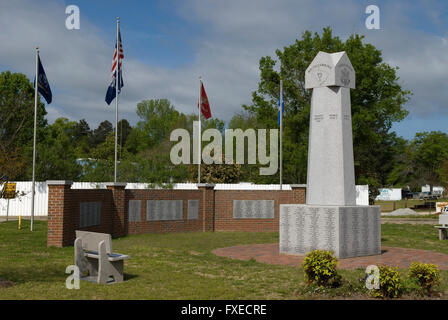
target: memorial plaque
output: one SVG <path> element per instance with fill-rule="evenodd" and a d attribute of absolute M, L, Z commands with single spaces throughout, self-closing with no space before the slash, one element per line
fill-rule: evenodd
<path fill-rule="evenodd" d="M 373 239 L 372 243 L 374 243 L 374 247 L 373 251 L 380 255 L 381 251 L 381 226 L 380 215 L 378 214 L 379 215 L 375 215 L 373 221 Z"/>
<path fill-rule="evenodd" d="M 128 220 L 131 222 L 140 222 L 141 220 L 141 200 L 129 200 L 128 213 Z"/>
<path fill-rule="evenodd" d="M 240 201 L 234 201 L 233 214 L 235 219 L 239 219 L 242 218 L 242 211 L 243 213 L 242 202 Z"/>
<path fill-rule="evenodd" d="M 83 202 L 81 203 L 80 204 L 80 214 L 79 227 L 82 227 L 95 226 L 100 224 L 101 208 L 101 202 Z"/>
<path fill-rule="evenodd" d="M 368 218 L 369 216 L 367 208 L 362 208 L 362 223 L 361 221 L 362 227 L 361 226 L 362 234 L 362 244 L 361 246 L 362 250 L 362 254 L 367 254 L 369 251 L 368 245 L 370 241 L 369 226 L 369 220 Z"/>
<path fill-rule="evenodd" d="M 183 200 L 147 200 L 147 204 L 146 219 L 148 221 L 156 221 L 177 220 L 183 220 Z"/>
<path fill-rule="evenodd" d="M 300 215 L 300 210 L 296 209 L 295 211 L 294 209 L 294 215 L 295 221 L 291 221 L 290 225 L 293 230 L 289 231 L 294 234 L 293 240 L 296 242 L 294 249 L 298 252 L 304 253 L 305 251 L 305 234 L 304 230 L 305 226 L 305 215 L 301 214 Z"/>
<path fill-rule="evenodd" d="M 320 206 L 298 205 L 280 205 L 280 253 L 305 254 L 316 249 L 333 251 L 338 258 L 346 258 L 358 256 L 375 255 L 380 254 L 380 208 L 373 206 Z"/>
<path fill-rule="evenodd" d="M 194 220 L 198 219 L 199 204 L 199 200 L 188 200 L 188 219 L 190 220 Z"/>
<path fill-rule="evenodd" d="M 340 235 L 339 239 L 340 247 L 340 257 L 344 257 L 348 255 L 348 244 L 345 238 L 348 229 L 348 225 L 347 216 L 346 216 L 343 211 L 339 216 L 340 221 L 339 224 Z"/>
<path fill-rule="evenodd" d="M 233 200 L 233 218 L 238 219 L 274 219 L 274 200 Z"/>
<path fill-rule="evenodd" d="M 335 209 L 324 208 L 325 213 L 323 222 L 324 226 L 324 235 L 323 233 L 322 238 L 324 241 L 322 247 L 326 248 L 330 248 L 331 251 L 332 249 L 335 253 L 338 251 L 337 244 L 338 244 L 336 236 L 337 225 L 336 224 L 336 217 L 337 213 Z"/>
<path fill-rule="evenodd" d="M 280 223 L 280 228 L 285 231 L 280 235 L 280 252 L 290 252 L 291 248 L 290 249 L 291 244 L 290 233 L 289 218 L 291 214 L 290 209 L 289 207 L 285 207 L 283 213 L 280 218 L 279 225 Z"/>
<path fill-rule="evenodd" d="M 318 223 L 319 208 L 311 208 L 310 212 L 307 215 L 307 221 L 309 222 L 308 229 L 308 230 L 310 237 L 308 245 L 311 250 L 319 248 L 318 243 L 318 235 L 321 228 L 321 227 Z"/>
<path fill-rule="evenodd" d="M 353 240 L 352 251 L 355 256 L 359 255 L 360 243 L 360 238 L 359 233 L 360 235 L 360 229 L 359 212 L 357 212 L 355 208 L 350 208 L 348 209 L 352 218 L 352 227 Z"/>

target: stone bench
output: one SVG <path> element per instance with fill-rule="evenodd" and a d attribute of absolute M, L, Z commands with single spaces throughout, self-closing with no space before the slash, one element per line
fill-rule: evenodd
<path fill-rule="evenodd" d="M 81 231 L 76 230 L 76 238 L 74 246 L 75 265 L 79 268 L 80 274 L 80 279 L 83 280 L 104 284 L 123 282 L 124 260 L 129 259 L 128 255 L 113 253 L 112 248 L 112 239 L 110 234 Z"/>
<path fill-rule="evenodd" d="M 448 220 L 448 214 L 440 214 L 439 218 L 439 222 L 440 226 L 435 226 L 439 231 L 439 239 L 442 240 L 446 240 L 448 237 L 447 238 Z"/>

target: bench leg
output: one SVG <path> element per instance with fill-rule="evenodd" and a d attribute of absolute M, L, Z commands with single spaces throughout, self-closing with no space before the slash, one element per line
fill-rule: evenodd
<path fill-rule="evenodd" d="M 85 274 L 88 269 L 89 271 L 89 266 L 90 266 L 89 262 L 84 255 L 84 252 L 82 246 L 82 241 L 80 238 L 76 238 L 74 246 L 75 248 L 74 260 L 75 266 L 77 266 L 80 272 L 80 277 L 82 278 Z"/>
<path fill-rule="evenodd" d="M 110 269 L 110 265 L 108 259 L 108 257 L 106 251 L 106 246 L 105 241 L 101 241 L 99 244 L 98 249 L 98 272 L 97 283 L 103 284 L 107 284 L 110 272 L 109 269 Z"/>
<path fill-rule="evenodd" d="M 98 267 L 99 269 L 98 259 L 92 258 L 87 257 L 88 264 L 87 268 L 89 276 L 91 276 L 96 277 L 98 274 Z"/>
<path fill-rule="evenodd" d="M 439 230 L 439 240 L 446 240 L 448 238 L 447 235 L 447 229 L 445 228 L 442 229 L 441 227 Z"/>
<path fill-rule="evenodd" d="M 118 261 L 111 262 L 112 269 L 111 267 L 111 269 L 113 278 L 116 283 L 121 282 L 123 282 L 123 277 L 124 261 L 122 260 Z"/>

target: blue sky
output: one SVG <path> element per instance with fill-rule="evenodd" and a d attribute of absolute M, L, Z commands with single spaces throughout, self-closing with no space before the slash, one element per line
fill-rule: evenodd
<path fill-rule="evenodd" d="M 94 21 L 94 24 L 107 34 L 108 40 L 113 42 L 115 33 L 115 18 L 118 14 L 122 21 L 122 33 L 129 57 L 137 58 L 149 64 L 155 64 L 170 68 L 180 67 L 192 62 L 194 58 L 194 49 L 191 40 L 195 37 L 200 36 L 201 29 L 196 25 L 181 18 L 175 12 L 176 8 L 174 3 L 170 1 L 109 1 L 106 7 L 104 1 L 66 1 L 65 4 L 74 4 L 83 9 L 82 12 L 89 21 Z"/>
<path fill-rule="evenodd" d="M 125 86 L 120 97 L 120 115 L 134 124 L 138 120 L 135 112 L 136 104 L 143 99 L 167 98 L 181 111 L 187 113 L 195 112 L 198 76 L 202 75 L 211 104 L 213 115 L 226 121 L 245 104 L 250 104 L 252 91 L 256 90 L 259 77 L 258 62 L 261 56 L 275 56 L 275 50 L 291 44 L 306 30 L 320 32 L 324 26 L 331 26 L 335 34 L 344 39 L 354 32 L 366 35 L 366 41 L 382 50 L 384 60 L 392 66 L 398 66 L 401 86 L 414 92 L 406 107 L 411 112 L 407 119 L 392 128 L 409 140 L 416 132 L 436 130 L 448 132 L 448 53 L 448 4 L 444 1 L 398 1 L 264 0 L 200 0 L 166 1 L 75 0 L 71 1 L 53 0 L 0 0 L 0 71 L 7 70 L 25 73 L 30 79 L 34 77 L 34 47 L 39 44 L 43 62 L 54 93 L 54 102 L 47 107 L 49 122 L 63 116 L 73 120 L 87 119 L 93 129 L 103 120 L 114 121 L 114 109 L 104 104 L 115 39 L 115 18 L 120 15 L 125 58 L 124 63 Z M 65 7 L 72 4 L 78 5 L 81 13 L 81 29 L 69 31 L 65 27 Z M 366 19 L 365 8 L 373 3 L 380 8 L 381 30 L 367 30 L 364 24 Z"/>

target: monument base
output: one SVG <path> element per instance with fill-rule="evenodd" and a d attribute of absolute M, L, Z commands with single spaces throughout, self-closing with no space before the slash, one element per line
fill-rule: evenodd
<path fill-rule="evenodd" d="M 316 249 L 333 251 L 338 258 L 346 258 L 381 254 L 381 233 L 380 206 L 324 206 L 312 205 L 282 204 L 280 207 L 280 253 L 297 254 L 305 254 Z"/>

